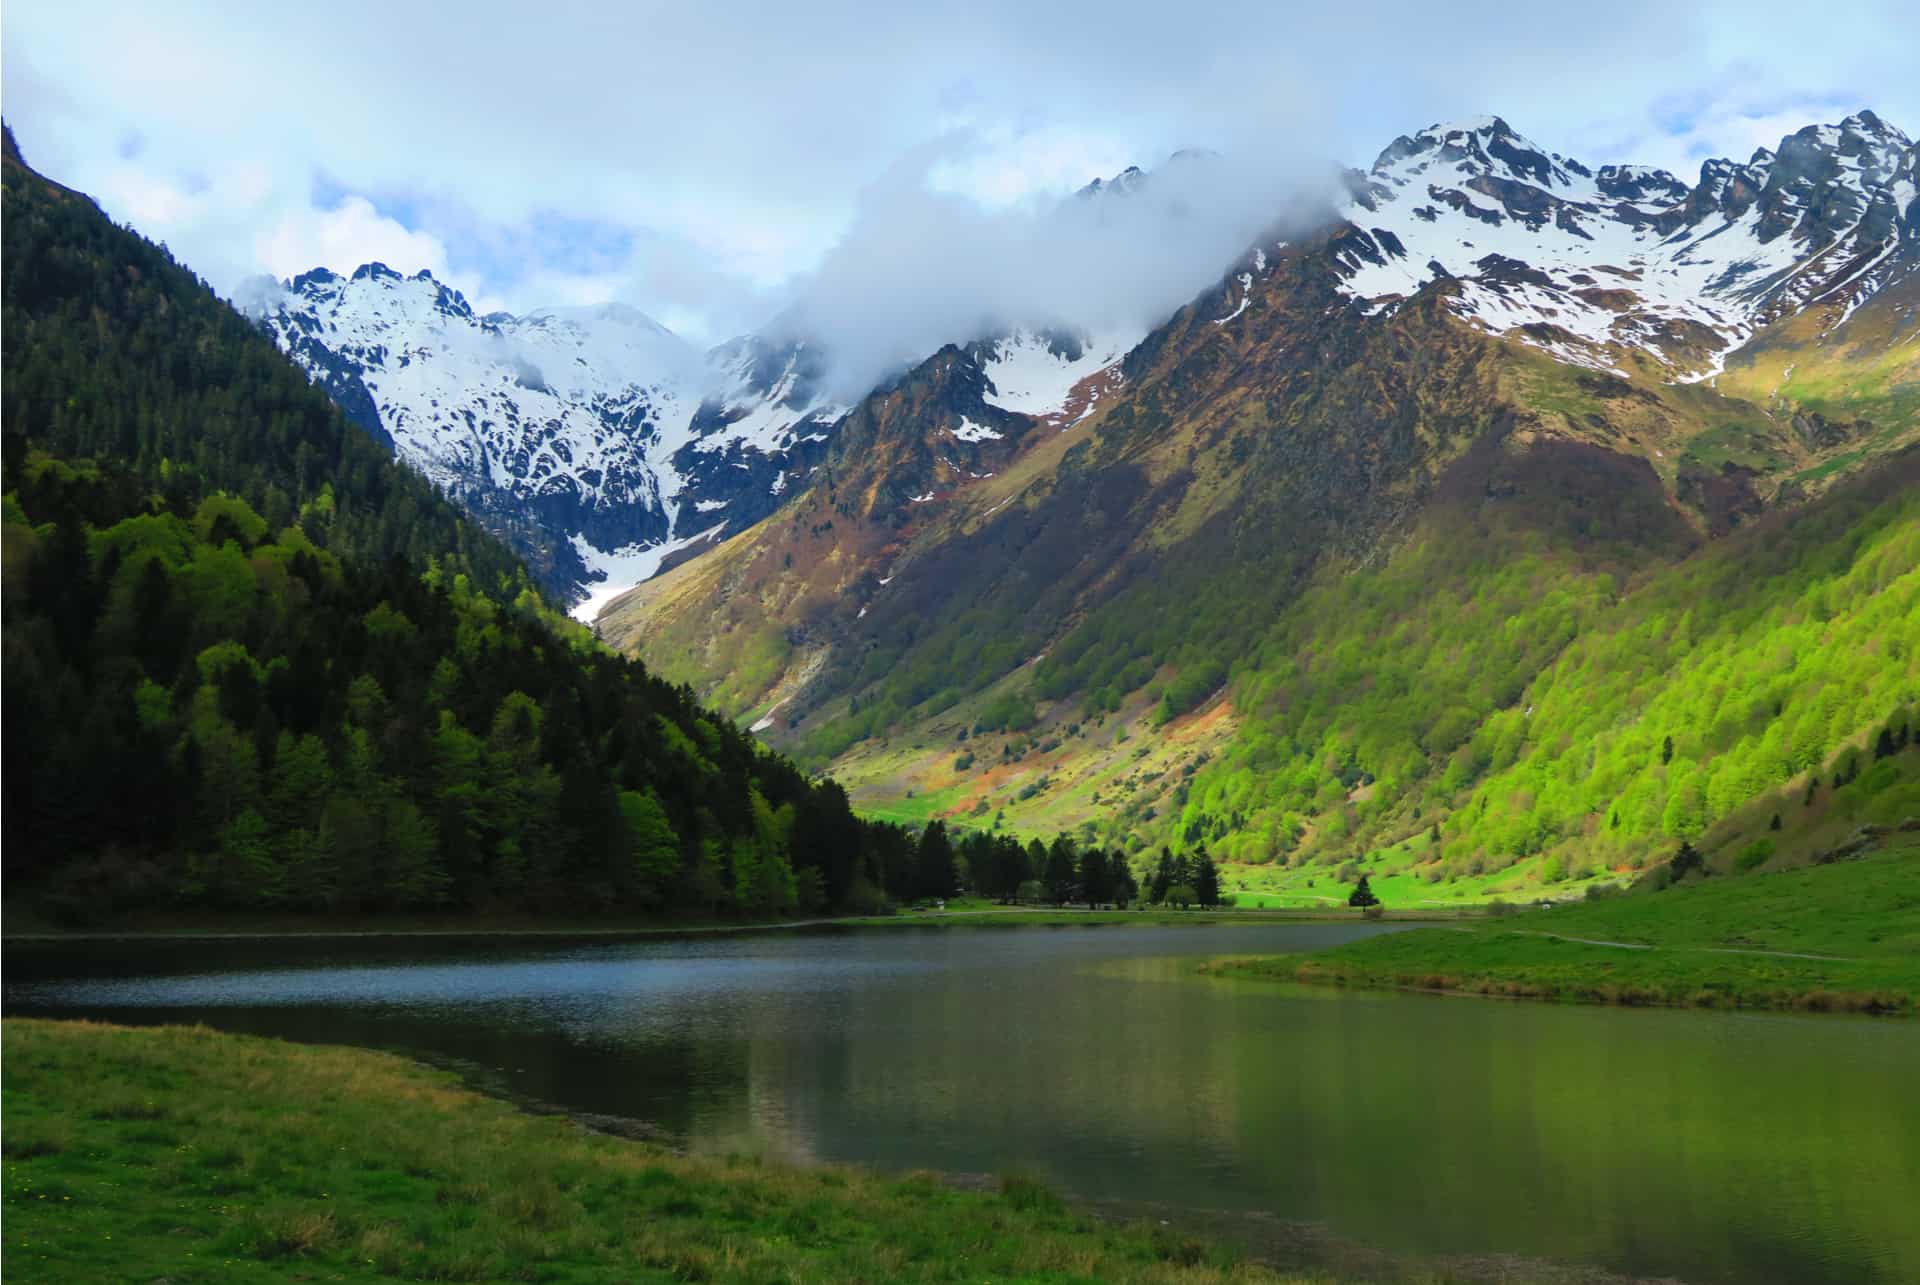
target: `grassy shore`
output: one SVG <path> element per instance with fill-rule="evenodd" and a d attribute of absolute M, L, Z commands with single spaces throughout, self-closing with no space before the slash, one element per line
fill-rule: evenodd
<path fill-rule="evenodd" d="M 594 1134 L 563 1118 L 531 1116 L 462 1088 L 453 1077 L 380 1052 L 290 1044 L 193 1028 L 132 1029 L 98 1024 L 9 1019 L 4 1024 L 5 1262 L 9 1279 L 103 1281 L 411 1279 L 586 1281 L 1292 1281 L 1163 1227 L 1108 1225 L 1071 1210 L 1039 1184 L 1006 1178 L 996 1191 L 957 1191 L 929 1174 L 890 1178 L 848 1168 L 789 1168 L 747 1159 L 685 1156 L 654 1145 Z"/>
<path fill-rule="evenodd" d="M 1908 845 L 1861 860 L 1768 874 L 1714 878 L 1657 892 L 1638 892 L 1579 905 L 1381 936 L 1305 956 L 1227 961 L 1210 966 L 1223 975 L 1363 986 L 1407 988 L 1604 1003 L 1786 1008 L 1912 1014 L 1920 1002 L 1920 850 Z"/>

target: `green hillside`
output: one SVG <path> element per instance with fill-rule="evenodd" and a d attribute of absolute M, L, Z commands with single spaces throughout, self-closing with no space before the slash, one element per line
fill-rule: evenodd
<path fill-rule="evenodd" d="M 1021 829 L 1078 828 L 1137 853 L 1202 845 L 1232 864 L 1228 885 L 1309 903 L 1328 896 L 1328 876 L 1368 869 L 1449 900 L 1577 894 L 1584 881 L 1620 878 L 1774 798 L 1827 803 L 1835 760 L 1920 696 L 1920 456 L 1909 450 L 1815 500 L 1699 546 L 1654 510 L 1592 512 L 1551 473 L 1528 475 L 1496 505 L 1480 495 L 1441 498 L 1388 556 L 1372 566 L 1328 565 L 1292 594 L 1242 563 L 1154 578 L 1093 614 L 1035 664 L 937 716 L 841 750 L 834 769 L 872 807 Z"/>
<path fill-rule="evenodd" d="M 1850 739 L 1860 740 L 1920 691 L 1920 461 L 1907 458 L 1797 514 L 1782 515 L 1636 582 L 1626 551 L 1582 549 L 1511 529 L 1448 523 L 1444 512 L 1383 568 L 1350 573 L 1311 589 L 1236 667 L 1226 695 L 1241 716 L 1235 740 L 1195 774 L 1172 830 L 1184 842 L 1208 842 L 1229 859 L 1262 862 L 1371 853 L 1448 878 L 1475 876 L 1534 858 L 1548 881 L 1643 863 L 1650 853 L 1693 838 L 1752 798 L 1801 785 Z"/>

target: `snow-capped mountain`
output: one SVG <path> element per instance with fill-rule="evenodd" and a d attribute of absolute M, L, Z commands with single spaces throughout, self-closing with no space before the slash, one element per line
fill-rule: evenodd
<path fill-rule="evenodd" d="M 319 268 L 262 295 L 252 306 L 263 327 L 350 414 L 521 552 L 585 620 L 613 595 L 653 574 L 669 558 L 737 532 L 773 512 L 824 455 L 835 425 L 853 407 L 828 395 L 823 354 L 805 340 L 745 336 L 703 354 L 636 310 L 617 305 L 477 315 L 461 294 L 423 271 L 409 278 L 374 262 L 345 277 Z M 976 343 L 994 406 L 1053 423 L 1086 414 L 1118 378 L 1117 364 L 1141 336 L 1013 329 Z"/>
<path fill-rule="evenodd" d="M 1347 291 L 1383 310 L 1437 278 L 1455 278 L 1454 311 L 1497 333 L 1510 331 L 1570 362 L 1607 369 L 1632 350 L 1651 355 L 1671 378 L 1705 377 L 1761 325 L 1815 303 L 1857 304 L 1916 267 L 1913 247 L 1920 235 L 1915 143 L 1864 110 L 1836 125 L 1810 125 L 1747 161 L 1709 160 L 1691 187 L 1666 171 L 1636 166 L 1589 167 L 1527 141 L 1497 117 L 1440 125 L 1394 140 L 1368 172 L 1349 175 L 1348 229 L 1334 246 Z"/>
<path fill-rule="evenodd" d="M 322 268 L 300 276 L 254 304 L 259 319 L 285 350 L 357 420 L 528 556 L 552 587 L 570 598 L 641 580 L 674 550 L 749 524 L 769 512 L 824 439 L 824 427 L 845 410 L 819 396 L 805 347 L 743 340 L 704 355 L 638 311 L 618 305 L 479 315 L 457 291 L 422 272 L 409 278 L 373 262 L 344 277 Z"/>
<path fill-rule="evenodd" d="M 1436 282 L 1455 315 L 1584 367 L 1621 373 L 1634 363 L 1655 380 L 1707 379 L 1767 323 L 1817 305 L 1830 330 L 1872 295 L 1920 272 L 1920 214 L 1914 142 L 1868 111 L 1837 124 L 1808 126 L 1745 162 L 1708 160 L 1692 185 L 1662 170 L 1624 164 L 1593 168 L 1529 142 L 1496 116 L 1431 127 L 1393 141 L 1366 172 L 1348 172 L 1343 203 L 1284 216 L 1299 245 L 1263 241 L 1221 278 L 1213 326 L 1230 326 L 1255 302 L 1282 255 L 1320 246 L 1315 258 L 1368 313 L 1385 315 Z M 630 584 L 766 517 L 796 494 L 865 401 L 889 396 L 898 371 L 865 398 L 832 386 L 829 355 L 793 315 L 703 354 L 636 311 L 617 307 L 477 315 L 459 294 L 423 272 L 409 278 L 372 263 L 345 277 L 320 269 L 283 284 L 255 306 L 263 325 L 345 409 L 521 551 L 585 619 Z M 1146 329 L 1094 334 L 1063 327 L 1016 326 L 951 337 L 982 377 L 979 406 L 1064 430 L 1127 394 L 1123 363 Z M 1179 153 L 1154 175 L 1134 168 L 1090 184 L 1062 209 L 1124 212 L 1201 153 Z M 963 415 L 956 426 L 922 425 L 970 448 L 1001 430 Z M 985 468 L 946 462 L 954 479 L 984 475 Z M 868 420 L 904 423 L 893 411 Z"/>

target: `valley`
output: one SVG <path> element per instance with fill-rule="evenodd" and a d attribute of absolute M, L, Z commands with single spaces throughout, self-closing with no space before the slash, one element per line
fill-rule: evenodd
<path fill-rule="evenodd" d="M 1635 47 L 1547 12 L 1439 15 L 1483 47 L 1435 36 L 1426 10 L 1216 14 L 733 10 L 574 14 L 256 14 L 261 39 L 187 12 L 85 23 L 24 3 L 8 11 L 0 393 L 5 1268 L 19 1279 L 1540 1282 L 1564 1285 L 1892 1282 L 1920 1278 L 1920 1130 L 1920 200 L 1911 74 L 1866 75 L 1899 40 L 1789 41 L 1830 87 L 1756 71 L 1753 13 L 1667 14 Z M 1612 72 L 1579 98 L 1565 48 Z"/>

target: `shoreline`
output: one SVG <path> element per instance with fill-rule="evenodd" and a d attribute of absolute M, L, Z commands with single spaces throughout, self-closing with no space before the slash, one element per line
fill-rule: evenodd
<path fill-rule="evenodd" d="M 1461 976 L 1371 973 L 1355 969 L 1331 969 L 1310 959 L 1293 961 L 1291 971 L 1277 970 L 1272 959 L 1210 961 L 1198 970 L 1202 975 L 1225 979 L 1302 985 L 1337 990 L 1375 990 L 1449 998 L 1521 1001 L 1612 1007 L 1856 1015 L 1872 1017 L 1912 1017 L 1917 1011 L 1914 996 L 1891 992 L 1814 989 L 1731 992 L 1701 986 L 1689 991 L 1668 991 L 1602 982 L 1543 983 L 1488 975 Z"/>
<path fill-rule="evenodd" d="M 911 912 L 881 916 L 842 916 L 727 923 L 664 924 L 642 921 L 630 924 L 429 926 L 403 921 L 387 926 L 324 928 L 295 921 L 283 927 L 265 925 L 244 928 L 184 927 L 0 931 L 0 944 L 32 946 L 95 942 L 153 943 L 157 942 L 306 940 L 406 940 L 675 937 L 828 928 L 874 928 L 916 926 L 1159 926 L 1279 923 L 1359 924 L 1375 923 L 1437 923 L 1479 917 L 1413 912 L 1369 920 L 1350 914 L 1305 909 L 1131 910 L 1007 906 L 945 911 Z"/>

